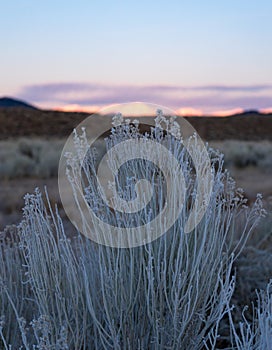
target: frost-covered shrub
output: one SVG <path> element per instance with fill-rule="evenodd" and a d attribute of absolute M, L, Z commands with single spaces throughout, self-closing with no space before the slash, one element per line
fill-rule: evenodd
<path fill-rule="evenodd" d="M 253 319 L 253 310 L 256 306 L 256 290 L 265 290 L 268 283 L 272 275 L 272 213 L 268 205 L 266 203 L 267 212 L 266 216 L 254 231 L 240 255 L 234 264 L 234 267 L 236 271 L 236 282 L 235 291 L 231 302 L 234 307 L 232 314 L 233 323 L 237 326 L 242 320 L 242 313 L 249 323 L 252 323 Z"/>
<path fill-rule="evenodd" d="M 2 239 L 0 283 L 1 294 L 0 307 L 1 314 L 0 331 L 3 349 L 18 349 L 22 347 L 28 349 L 214 349 L 219 339 L 220 320 L 230 311 L 230 301 L 235 285 L 232 268 L 250 233 L 263 213 L 260 198 L 252 208 L 247 208 L 240 191 L 236 192 L 234 183 L 227 172 L 223 170 L 223 157 L 210 148 L 211 165 L 214 171 L 214 183 L 208 208 L 201 222 L 189 233 L 184 233 L 184 228 L 195 197 L 196 181 L 192 162 L 188 153 L 181 149 L 179 157 L 187 184 L 185 204 L 182 214 L 169 231 L 151 243 L 133 248 L 115 248 L 96 244 L 80 235 L 76 235 L 72 242 L 66 237 L 60 217 L 42 197 L 38 190 L 34 195 L 27 195 L 25 199 L 24 218 L 11 242 Z M 90 152 L 84 164 L 86 197 L 92 205 L 94 183 L 88 173 L 95 163 L 94 153 Z M 107 140 L 108 147 L 124 138 L 124 134 L 113 132 L 112 137 Z M 70 158 L 69 173 L 72 186 L 77 186 L 73 164 Z M 75 135 L 75 144 L 82 148 L 87 140 L 82 136 Z M 137 165 L 130 164 L 134 173 L 146 174 L 146 170 Z M 150 172 L 153 185 L 160 184 L 159 174 Z M 138 128 L 126 133 L 126 137 L 137 137 Z M 164 142 L 161 132 L 152 136 L 159 142 Z M 131 173 L 126 167 L 123 172 Z M 245 221 L 241 225 L 241 216 Z M 117 217 L 118 223 L 123 218 Z"/>
<path fill-rule="evenodd" d="M 250 320 L 248 320 L 244 313 L 246 311 L 245 309 L 242 315 L 242 320 L 239 324 L 238 331 L 233 321 L 231 313 L 229 314 L 230 318 L 231 330 L 231 336 L 232 344 L 233 348 L 240 350 L 263 350 L 272 348 L 272 280 L 270 280 L 265 289 L 256 292 L 257 296 L 257 305 L 253 308 L 253 312 L 252 316 Z"/>

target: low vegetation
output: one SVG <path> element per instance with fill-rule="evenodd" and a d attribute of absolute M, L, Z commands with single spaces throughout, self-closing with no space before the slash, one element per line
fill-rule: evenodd
<path fill-rule="evenodd" d="M 58 170 L 58 163 L 64 143 L 64 140 L 55 140 L 19 138 L 21 139 L 0 141 L 0 179 L 10 179 L 26 177 L 37 177 L 41 178 L 56 177 Z"/>
<path fill-rule="evenodd" d="M 211 145 L 224 153 L 225 165 L 226 167 L 230 167 L 245 168 L 249 166 L 258 167 L 264 171 L 271 173 L 272 169 L 272 142 L 268 141 L 248 141 L 229 140 L 225 141 L 211 142 Z"/>
<path fill-rule="evenodd" d="M 57 176 L 59 159 L 66 139 L 22 138 L 11 140 L 4 140 L 0 141 L 0 179 L 11 179 L 27 177 L 31 177 L 48 178 Z M 249 166 L 257 167 L 267 172 L 272 172 L 272 141 L 247 141 L 229 140 L 227 141 L 213 141 L 209 143 L 213 148 L 218 149 L 224 153 L 225 167 L 229 168 L 233 167 L 240 168 L 245 168 Z"/>

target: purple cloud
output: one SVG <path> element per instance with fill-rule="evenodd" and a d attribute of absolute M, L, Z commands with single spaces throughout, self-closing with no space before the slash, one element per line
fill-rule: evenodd
<path fill-rule="evenodd" d="M 272 84 L 262 85 L 242 85 L 238 86 L 232 85 L 175 86 L 167 85 L 156 85 L 144 86 L 120 85 L 69 82 L 71 83 L 55 83 L 25 86 L 19 93 L 18 97 L 37 104 L 51 104 L 53 107 L 68 104 L 75 104 L 83 106 L 96 105 L 104 106 L 109 104 L 136 101 L 150 102 L 168 106 L 175 109 L 185 106 L 188 107 L 199 108 L 205 111 L 212 111 L 218 109 L 229 109 L 233 108 L 254 109 L 268 108 L 272 106 Z"/>

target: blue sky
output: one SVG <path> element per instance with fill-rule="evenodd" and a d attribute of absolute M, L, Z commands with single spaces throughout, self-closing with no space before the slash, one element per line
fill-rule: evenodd
<path fill-rule="evenodd" d="M 1 4 L 0 25 L 1 36 L 0 95 L 10 95 L 25 99 L 42 107 L 61 107 L 70 106 L 86 108 L 127 101 L 140 100 L 162 104 L 174 109 L 192 109 L 203 113 L 240 109 L 272 109 L 272 2 L 267 0 L 205 1 L 63 1 L 48 0 L 44 2 L 26 0 L 22 1 L 15 0 Z"/>

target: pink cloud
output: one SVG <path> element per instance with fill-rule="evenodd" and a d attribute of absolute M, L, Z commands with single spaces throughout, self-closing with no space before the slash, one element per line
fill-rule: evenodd
<path fill-rule="evenodd" d="M 122 84 L 116 85 L 92 83 L 81 83 L 71 82 L 69 83 L 55 83 L 34 85 L 26 86 L 18 93 L 18 97 L 35 104 L 43 108 L 63 108 L 71 110 L 93 110 L 93 106 L 102 108 L 109 105 L 134 101 L 141 101 L 166 106 L 180 114 L 185 115 L 213 115 L 217 114 L 223 116 L 251 109 L 262 110 L 269 110 L 272 102 L 272 85 L 251 85 L 229 86 L 223 85 L 189 86 L 153 85 L 145 86 Z"/>
<path fill-rule="evenodd" d="M 266 114 L 272 113 L 272 107 L 268 107 L 270 108 L 266 108 L 260 109 L 261 114 L 262 113 L 268 113 Z"/>
<path fill-rule="evenodd" d="M 100 107 L 96 105 L 82 106 L 78 104 L 66 104 L 68 105 L 57 106 L 53 107 L 53 110 L 68 112 L 79 112 L 94 113 L 98 111 L 99 111 Z"/>
<path fill-rule="evenodd" d="M 218 110 L 211 113 L 211 116 L 215 116 L 222 117 L 228 116 L 236 114 L 239 114 L 244 112 L 244 109 L 240 108 L 232 108 L 234 109 L 222 110 Z"/>
<path fill-rule="evenodd" d="M 203 111 L 200 109 L 198 109 L 190 107 L 183 107 L 181 108 L 180 108 L 175 111 L 177 115 L 184 116 L 201 116 L 203 115 Z"/>

